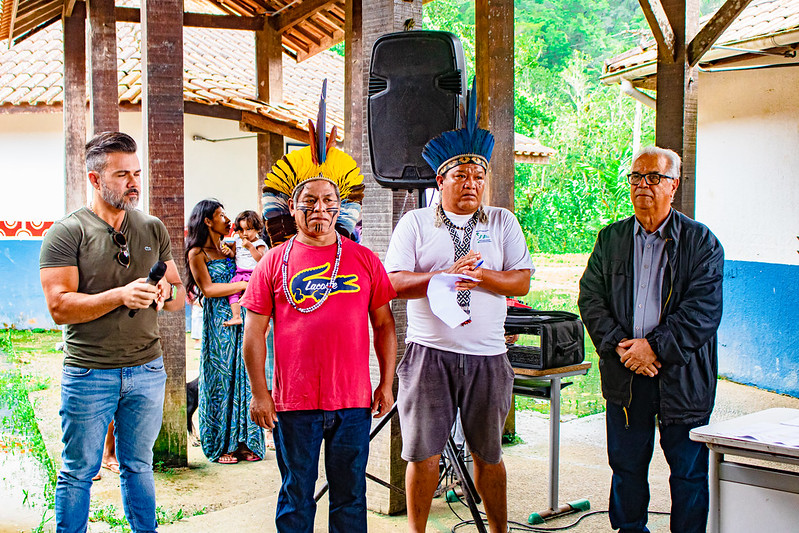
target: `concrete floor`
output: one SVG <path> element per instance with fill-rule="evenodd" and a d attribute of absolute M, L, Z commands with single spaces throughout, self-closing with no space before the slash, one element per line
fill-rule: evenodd
<path fill-rule="evenodd" d="M 604 414 L 561 423 L 560 503 L 581 499 L 589 499 L 592 510 L 606 510 L 611 473 L 607 463 L 605 448 Z M 512 531 L 523 531 L 530 513 L 548 508 L 547 479 L 549 418 L 530 412 L 517 413 L 517 431 L 524 443 L 505 448 L 505 460 L 508 472 L 509 518 L 524 525 L 512 526 Z M 189 518 L 160 528 L 165 533 L 208 531 L 237 533 L 274 531 L 275 492 L 269 489 L 270 495 L 203 515 Z M 773 407 L 799 408 L 799 399 L 780 395 L 720 380 L 713 421 L 723 420 Z M 657 446 L 650 472 L 651 498 L 650 511 L 668 512 L 670 504 L 668 485 L 668 468 Z M 427 532 L 447 532 L 460 521 L 442 498 L 436 498 L 434 503 Z M 407 523 L 404 515 L 391 517 L 370 513 L 368 519 L 370 532 L 405 531 Z M 610 531 L 607 513 L 588 516 L 570 531 L 581 532 L 601 532 Z M 649 527 L 653 533 L 669 532 L 667 515 L 650 515 Z M 316 531 L 326 532 L 327 499 L 323 498 L 317 511 Z M 565 526 L 577 520 L 578 515 L 570 515 L 548 522 L 544 527 Z M 469 514 L 466 508 L 456 503 L 452 508 L 465 519 Z M 477 531 L 471 525 L 457 531 Z M 264 479 L 264 485 L 271 485 L 276 479 Z"/>

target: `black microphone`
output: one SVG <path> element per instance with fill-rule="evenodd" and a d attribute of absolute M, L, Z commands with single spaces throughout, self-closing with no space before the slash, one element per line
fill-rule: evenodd
<path fill-rule="evenodd" d="M 161 261 L 157 261 L 152 267 L 149 272 L 146 282 L 151 285 L 155 286 L 164 277 L 167 267 L 165 263 Z M 129 317 L 134 317 L 138 309 L 131 309 L 129 312 Z"/>

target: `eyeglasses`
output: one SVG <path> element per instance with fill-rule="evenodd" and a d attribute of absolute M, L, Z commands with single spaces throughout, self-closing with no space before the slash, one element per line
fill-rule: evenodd
<path fill-rule="evenodd" d="M 627 179 L 629 184 L 634 186 L 639 185 L 643 178 L 650 185 L 658 185 L 662 179 L 669 179 L 671 180 L 675 178 L 658 173 L 654 172 L 643 174 L 636 172 L 632 172 L 627 175 Z"/>
<path fill-rule="evenodd" d="M 130 265 L 130 256 L 126 237 L 121 233 L 114 230 L 111 234 L 112 239 L 116 245 L 120 247 L 120 251 L 115 254 L 115 260 L 122 266 L 127 269 Z"/>

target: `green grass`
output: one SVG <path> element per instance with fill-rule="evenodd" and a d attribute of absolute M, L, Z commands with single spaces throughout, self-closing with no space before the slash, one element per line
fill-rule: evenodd
<path fill-rule="evenodd" d="M 37 331 L 0 330 L 0 381 L 0 406 L 9 413 L 0 420 L 0 451 L 12 454 L 31 453 L 46 471 L 46 481 L 43 494 L 45 505 L 40 524 L 34 531 L 42 531 L 53 515 L 56 474 L 55 466 L 47 452 L 37 421 L 33 404 L 29 398 L 29 392 L 49 388 L 49 378 L 42 378 L 31 372 L 29 366 L 32 354 L 48 350 L 45 346 L 54 346 L 53 337 L 60 340 L 61 333 Z M 25 502 L 30 495 L 25 490 Z"/>
<path fill-rule="evenodd" d="M 127 533 L 131 531 L 129 523 L 125 516 L 123 511 L 112 504 L 105 505 L 107 506 L 92 508 L 90 511 L 89 522 L 103 522 L 109 525 L 112 531 L 117 531 L 121 533 Z M 189 510 L 188 511 L 181 508 L 174 509 L 156 506 L 156 520 L 159 525 L 170 524 L 191 516 L 197 516 L 206 514 L 207 510 L 205 507 Z"/>
<path fill-rule="evenodd" d="M 5 352 L 12 363 L 30 363 L 33 354 L 51 354 L 60 353 L 55 347 L 56 343 L 62 341 L 62 334 L 60 330 L 49 330 L 35 329 L 27 330 L 5 329 L 0 331 L 0 352 Z"/>

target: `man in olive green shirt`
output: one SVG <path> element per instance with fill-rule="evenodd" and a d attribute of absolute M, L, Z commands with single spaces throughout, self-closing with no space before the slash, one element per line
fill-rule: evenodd
<path fill-rule="evenodd" d="M 40 258 L 41 281 L 49 310 L 56 323 L 65 325 L 66 356 L 62 375 L 61 410 L 63 439 L 62 467 L 57 480 L 55 503 L 57 532 L 84 532 L 87 525 L 92 479 L 99 470 L 108 422 L 114 421 L 124 510 L 134 533 L 156 531 L 154 483 L 152 469 L 153 446 L 161 426 L 166 375 L 163 364 L 156 310 L 183 311 L 185 294 L 171 253 L 168 233 L 160 220 L 135 210 L 140 191 L 140 167 L 134 139 L 117 131 L 97 134 L 86 146 L 87 176 L 94 190 L 91 206 L 77 210 L 54 224 L 44 237 Z M 167 264 L 165 277 L 155 286 L 147 283 L 148 270 L 159 260 Z"/>

